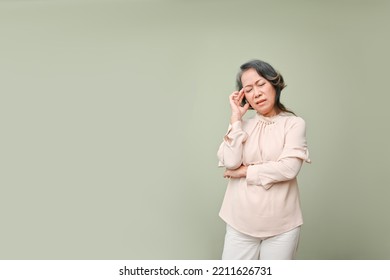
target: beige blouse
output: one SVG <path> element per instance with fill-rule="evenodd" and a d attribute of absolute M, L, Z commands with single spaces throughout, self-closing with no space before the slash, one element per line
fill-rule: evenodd
<path fill-rule="evenodd" d="M 301 118 L 284 112 L 272 117 L 267 117 L 257 114 L 251 119 L 234 122 L 229 128 L 218 151 L 219 166 L 231 169 L 235 169 L 242 165 L 248 166 L 246 178 L 229 179 L 228 185 L 219 215 L 228 224 L 240 232 L 257 237 L 268 237 L 286 232 L 302 224 L 303 222 L 300 203 L 299 192 L 296 177 L 302 165 L 303 161 L 310 162 L 305 133 L 305 121 Z"/>

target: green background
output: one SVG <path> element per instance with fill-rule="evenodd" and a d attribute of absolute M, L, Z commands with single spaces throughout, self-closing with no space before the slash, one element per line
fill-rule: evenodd
<path fill-rule="evenodd" d="M 282 73 L 288 86 L 282 93 L 282 102 L 306 120 L 308 141 L 312 163 L 304 165 L 299 176 L 304 221 L 298 259 L 390 259 L 390 233 L 389 124 L 390 114 L 388 109 L 390 1 L 251 1 L 247 0 L 233 1 L 32 1 L 0 1 L 0 120 L 1 124 L 0 179 L 0 259 L 220 259 L 225 226 L 218 216 L 226 185 L 222 170 L 217 167 L 216 152 L 228 125 L 229 115 L 228 95 L 234 90 L 236 73 L 243 62 L 255 58 L 267 61 Z"/>

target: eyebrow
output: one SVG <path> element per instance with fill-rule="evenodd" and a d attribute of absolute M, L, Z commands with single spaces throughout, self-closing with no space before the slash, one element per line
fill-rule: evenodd
<path fill-rule="evenodd" d="M 263 81 L 261 80 L 266 80 L 263 78 L 259 78 L 261 79 L 256 80 L 254 84 L 258 84 L 256 83 Z M 253 84 L 248 85 L 242 87 L 245 87 L 243 88 L 249 87 L 253 87 Z"/>

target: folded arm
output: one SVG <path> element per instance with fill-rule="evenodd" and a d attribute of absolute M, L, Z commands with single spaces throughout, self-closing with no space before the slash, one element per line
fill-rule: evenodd
<path fill-rule="evenodd" d="M 274 183 L 294 179 L 298 174 L 304 161 L 310 162 L 306 141 L 305 132 L 305 124 L 304 120 L 300 118 L 296 118 L 294 122 L 286 132 L 284 148 L 277 161 L 271 161 L 260 164 L 250 165 L 247 168 L 246 180 L 248 184 L 261 186 L 267 189 L 271 188 Z"/>

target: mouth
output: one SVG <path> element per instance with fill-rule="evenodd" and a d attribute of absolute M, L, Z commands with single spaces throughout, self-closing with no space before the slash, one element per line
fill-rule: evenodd
<path fill-rule="evenodd" d="M 261 99 L 263 100 L 256 101 L 255 104 L 257 105 L 261 105 L 265 103 L 266 99 Z"/>

